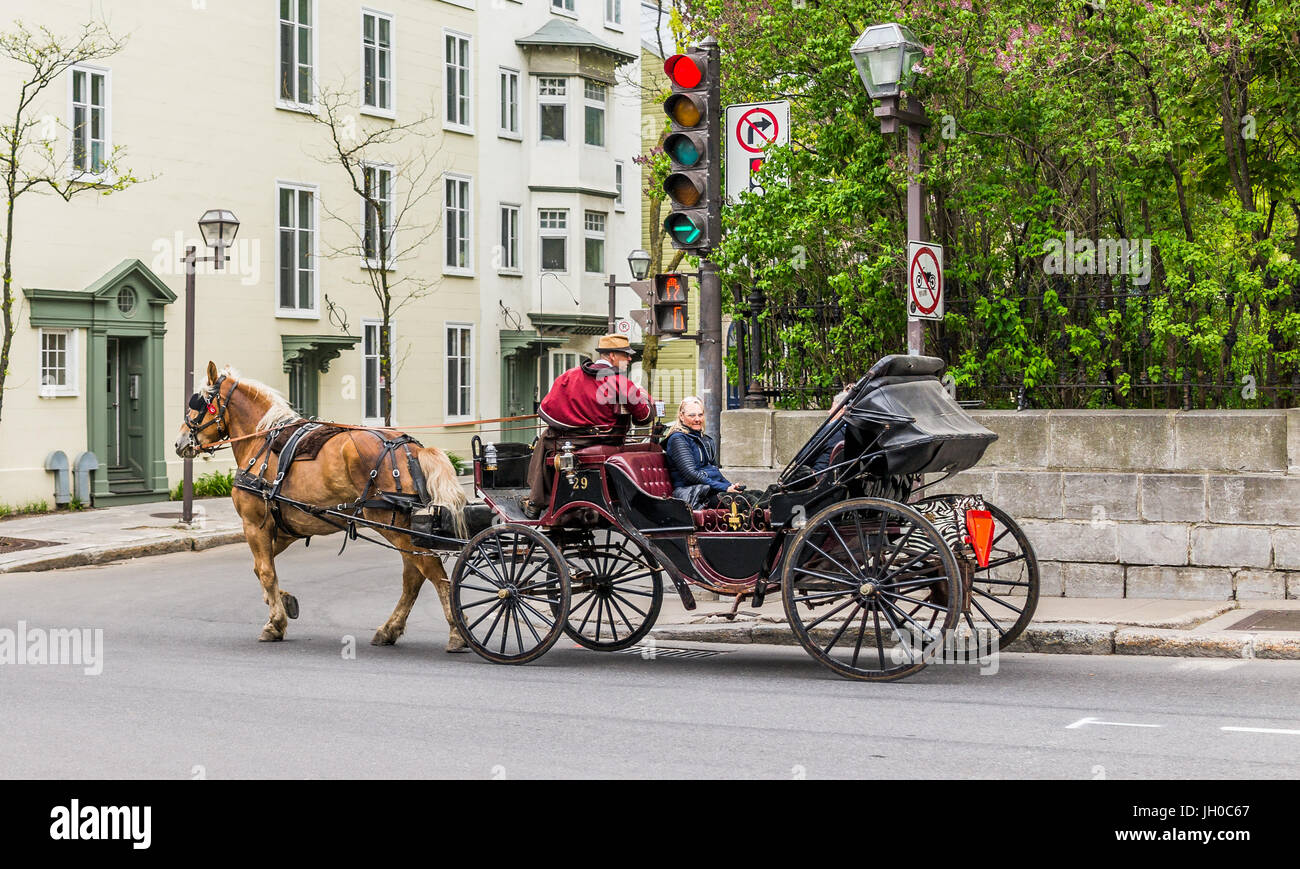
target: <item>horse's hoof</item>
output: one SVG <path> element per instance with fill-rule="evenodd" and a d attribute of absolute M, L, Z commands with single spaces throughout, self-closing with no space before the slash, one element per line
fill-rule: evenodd
<path fill-rule="evenodd" d="M 259 642 L 277 642 L 283 640 L 283 634 L 279 632 L 274 631 L 270 628 L 264 628 L 259 637 Z"/>
<path fill-rule="evenodd" d="M 295 596 L 289 593 L 281 591 L 281 597 L 286 613 L 289 619 L 297 619 L 299 615 L 299 604 Z"/>
<path fill-rule="evenodd" d="M 464 640 L 456 639 L 458 640 L 449 640 L 445 647 L 445 652 L 453 654 L 470 652 L 470 648 Z"/>
<path fill-rule="evenodd" d="M 396 644 L 397 636 L 391 636 L 388 632 L 381 628 L 375 634 L 370 643 L 377 646 L 390 645 Z"/>

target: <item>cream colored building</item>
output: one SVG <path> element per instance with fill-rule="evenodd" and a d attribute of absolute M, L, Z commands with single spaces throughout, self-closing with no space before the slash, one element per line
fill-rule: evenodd
<path fill-rule="evenodd" d="M 65 75 L 43 94 L 38 114 L 49 121 L 56 158 L 93 172 L 96 155 L 123 146 L 122 164 L 145 181 L 108 196 L 22 196 L 13 238 L 16 330 L 0 428 L 0 504 L 52 498 L 55 478 L 43 468 L 50 452 L 94 453 L 99 465 L 92 484 L 95 504 L 164 498 L 183 468 L 172 450 L 189 385 L 184 382 L 184 247 L 201 243 L 196 220 L 208 208 L 230 209 L 242 223 L 226 271 L 202 267 L 197 276 L 197 367 L 229 364 L 284 391 L 303 414 L 352 423 L 376 421 L 380 390 L 392 387 L 394 424 L 467 458 L 475 421 L 525 410 L 548 388 L 552 351 L 584 355 L 605 328 L 604 271 L 626 278 L 625 256 L 640 241 L 640 211 L 622 206 L 619 188 L 638 191 L 639 111 L 620 106 L 615 70 L 634 70 L 639 42 L 630 0 L 374 0 L 195 0 L 176 3 L 106 0 L 93 8 L 127 44 L 122 51 Z M 427 191 L 396 229 L 395 251 L 429 237 L 395 262 L 394 277 L 415 279 L 428 290 L 395 315 L 394 383 L 379 384 L 376 353 L 379 307 L 363 266 L 363 207 L 319 122 L 321 94 L 347 93 L 343 138 L 430 118 L 418 132 L 370 154 L 368 177 L 400 206 L 421 184 L 403 173 L 408 158 L 433 158 Z M 72 35 L 92 14 L 81 0 L 9 0 L 6 18 Z M 0 63 L 0 111 L 9 115 L 19 89 L 19 67 Z M 230 467 L 229 452 L 196 462 L 196 474 Z M 557 312 L 561 288 L 575 300 Z"/>

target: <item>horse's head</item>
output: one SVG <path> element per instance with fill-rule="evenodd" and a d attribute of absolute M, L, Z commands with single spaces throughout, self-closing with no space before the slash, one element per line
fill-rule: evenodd
<path fill-rule="evenodd" d="M 213 444 L 226 439 L 229 435 L 228 428 L 227 409 L 239 382 L 219 373 L 214 363 L 209 361 L 207 369 L 207 384 L 188 399 L 184 420 L 175 445 L 177 455 L 183 458 L 194 458 L 201 452 L 213 453 L 217 448 Z"/>

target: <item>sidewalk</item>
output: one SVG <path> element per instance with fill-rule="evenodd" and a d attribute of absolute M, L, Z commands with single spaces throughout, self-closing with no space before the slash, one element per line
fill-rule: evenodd
<path fill-rule="evenodd" d="M 200 550 L 244 540 L 241 522 L 229 497 L 199 499 L 195 501 L 193 528 L 181 523 L 182 502 L 157 502 L 80 511 L 42 514 L 0 521 L 0 574 L 21 571 L 41 571 L 188 550 Z"/>
<path fill-rule="evenodd" d="M 1041 598 L 1031 625 L 1009 651 L 1079 654 L 1115 654 L 1247 659 L 1260 658 L 1300 660 L 1300 600 L 1197 601 L 1123 598 L 1050 598 Z M 188 550 L 198 550 L 243 541 L 242 527 L 229 497 L 196 500 L 194 528 L 180 524 L 180 502 L 163 502 L 0 520 L 0 574 L 22 571 L 41 571 Z M 687 612 L 670 584 L 665 590 L 663 607 L 652 636 L 658 641 L 740 644 L 798 644 L 785 619 L 779 592 L 770 595 L 761 610 L 743 605 L 734 621 L 726 618 L 732 599 L 713 601 L 697 590 L 698 609 Z"/>

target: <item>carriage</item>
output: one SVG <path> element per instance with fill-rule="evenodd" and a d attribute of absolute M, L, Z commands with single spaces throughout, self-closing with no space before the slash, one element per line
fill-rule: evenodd
<path fill-rule="evenodd" d="M 1039 570 L 1032 546 L 1012 517 L 980 495 L 926 494 L 936 482 L 975 465 L 997 436 L 973 420 L 942 386 L 943 361 L 932 357 L 894 355 L 881 359 L 850 389 L 841 413 L 826 420 L 757 501 L 729 494 L 711 509 L 694 509 L 674 497 L 662 449 L 656 442 L 592 443 L 575 435 L 546 461 L 553 478 L 551 499 L 540 518 L 530 519 L 522 510 L 527 445 L 473 441 L 475 484 L 484 504 L 471 506 L 471 525 L 480 528 L 465 542 L 451 575 L 451 608 L 457 628 L 474 652 L 497 663 L 525 663 L 545 654 L 563 635 L 591 650 L 622 651 L 642 643 L 655 625 L 668 584 L 693 611 L 693 587 L 761 607 L 769 596 L 780 595 L 790 629 L 810 655 L 845 678 L 885 682 L 913 674 L 940 656 L 1003 649 L 1019 637 L 1032 617 L 1039 593 Z M 829 465 L 815 472 L 811 465 L 830 447 Z"/>

